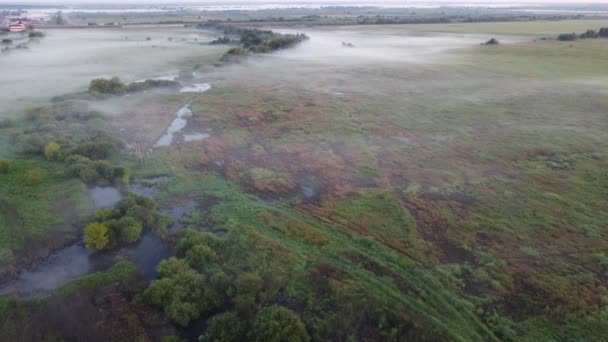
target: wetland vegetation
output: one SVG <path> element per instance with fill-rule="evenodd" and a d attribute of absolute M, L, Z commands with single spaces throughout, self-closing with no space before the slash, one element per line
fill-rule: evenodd
<path fill-rule="evenodd" d="M 558 35 L 571 31 L 599 37 L 587 29 L 605 27 L 604 19 L 551 21 L 487 22 L 501 10 L 451 9 L 461 19 L 422 25 L 318 25 L 343 7 L 314 10 L 292 9 L 293 18 L 312 14 L 309 25 L 293 28 L 286 10 L 218 11 L 198 19 L 186 11 L 172 19 L 193 19 L 196 25 L 180 27 L 53 28 L 29 49 L 0 56 L 0 66 L 13 69 L 0 82 L 0 146 L 0 341 L 100 340 L 143 341 L 599 341 L 608 339 L 608 96 L 608 39 L 585 39 L 563 42 Z M 70 22 L 106 20 L 116 13 L 72 13 L 60 16 Z M 36 85 L 38 66 L 29 66 L 34 51 L 43 52 L 39 64 L 62 82 L 42 80 Z M 407 19 L 427 22 L 438 10 L 408 9 Z M 263 20 L 269 27 L 259 30 L 249 25 L 273 11 L 284 14 L 283 20 Z M 122 21 L 138 21 L 153 14 L 120 13 Z M 59 66 L 59 49 L 75 52 Z M 239 55 L 238 63 L 219 63 L 227 55 Z M 369 15 L 353 8 L 347 18 Z M 113 55 L 120 51 L 130 58 L 126 63 Z"/>

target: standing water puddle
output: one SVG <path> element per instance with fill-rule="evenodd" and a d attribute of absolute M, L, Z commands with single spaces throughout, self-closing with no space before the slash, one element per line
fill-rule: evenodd
<path fill-rule="evenodd" d="M 154 148 L 170 146 L 172 144 L 174 135 L 182 130 L 186 127 L 188 118 L 192 116 L 192 112 L 189 103 L 178 110 L 175 115 L 175 119 L 171 123 L 164 133 L 153 146 Z M 191 92 L 202 93 L 212 88 L 209 83 L 203 83 L 201 84 L 193 84 L 192 86 L 184 87 L 179 92 Z M 185 141 L 192 141 L 205 139 L 209 135 L 201 133 L 197 133 L 184 136 Z"/>
<path fill-rule="evenodd" d="M 170 257 L 172 255 L 172 251 L 169 245 L 163 242 L 159 237 L 152 233 L 147 233 L 134 245 L 127 247 L 126 254 L 129 260 L 136 264 L 138 270 L 143 273 L 144 277 L 147 281 L 151 281 L 157 278 L 157 273 L 156 269 L 159 262 Z"/>
<path fill-rule="evenodd" d="M 191 213 L 195 211 L 197 207 L 197 203 L 193 201 L 190 201 L 180 206 L 174 206 L 167 210 L 160 211 L 163 214 L 172 217 L 174 221 L 172 225 L 169 229 L 169 233 L 173 235 L 182 230 L 184 227 L 180 220 L 184 215 Z"/>
<path fill-rule="evenodd" d="M 202 83 L 200 84 L 193 84 L 190 86 L 186 86 L 181 88 L 180 91 L 181 93 L 190 92 L 194 92 L 201 93 L 211 89 L 211 85 L 208 83 Z"/>
<path fill-rule="evenodd" d="M 112 207 L 122 199 L 123 197 L 119 190 L 113 187 L 105 187 L 95 186 L 88 191 L 90 191 L 90 195 L 93 201 L 95 208 L 107 208 Z"/>
<path fill-rule="evenodd" d="M 192 134 L 184 134 L 183 137 L 185 142 L 198 141 L 206 139 L 210 137 L 210 135 L 205 133 L 194 133 Z"/>
<path fill-rule="evenodd" d="M 18 292 L 24 296 L 29 296 L 41 293 L 50 292 L 67 281 L 76 277 L 84 275 L 92 271 L 92 258 L 93 252 L 87 249 L 80 243 L 76 243 L 55 253 L 50 255 L 46 262 L 35 271 L 30 271 L 22 267 L 18 280 L 0 288 L 0 294 L 5 294 L 13 292 Z"/>
<path fill-rule="evenodd" d="M 164 135 L 162 135 L 153 147 L 155 148 L 167 146 L 170 146 L 173 140 L 173 136 L 187 126 L 187 118 L 192 117 L 192 112 L 190 109 L 188 104 L 180 109 L 176 114 L 176 118 L 172 121 L 170 125 L 167 129 Z"/>

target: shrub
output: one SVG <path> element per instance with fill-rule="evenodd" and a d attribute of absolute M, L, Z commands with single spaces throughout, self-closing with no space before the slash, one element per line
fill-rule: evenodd
<path fill-rule="evenodd" d="M 9 160 L 0 160 L 0 173 L 3 174 L 8 174 L 11 170 L 12 166 Z"/>
<path fill-rule="evenodd" d="M 6 128 L 13 127 L 14 125 L 14 120 L 13 120 L 10 118 L 5 118 L 0 121 L 0 128 Z"/>
<path fill-rule="evenodd" d="M 212 249 L 205 245 L 199 244 L 190 249 L 186 254 L 186 259 L 190 266 L 196 268 L 201 269 L 216 261 L 217 257 L 216 253 Z"/>
<path fill-rule="evenodd" d="M 499 41 L 497 39 L 493 38 L 492 38 L 486 42 L 485 45 L 499 45 Z"/>
<path fill-rule="evenodd" d="M 238 315 L 234 312 L 226 312 L 212 317 L 209 322 L 207 330 L 205 334 L 199 337 L 199 341 L 204 342 L 214 342 L 218 341 L 229 342 L 237 342 L 242 340 L 244 328 Z"/>
<path fill-rule="evenodd" d="M 105 159 L 113 152 L 115 151 L 116 147 L 112 142 L 108 141 L 88 141 L 78 145 L 75 149 L 73 153 L 81 155 L 93 160 Z"/>
<path fill-rule="evenodd" d="M 105 94 L 113 94 L 115 95 L 124 94 L 128 89 L 127 85 L 122 82 L 118 77 L 113 77 L 110 79 L 95 79 L 91 81 L 89 87 L 89 91 L 94 92 Z"/>
<path fill-rule="evenodd" d="M 269 341 L 278 342 L 286 342 L 309 341 L 310 337 L 307 332 L 304 325 L 297 314 L 291 310 L 283 307 L 275 306 L 262 308 L 254 318 L 251 325 L 251 329 L 248 334 L 248 340 L 256 342 L 265 342 Z"/>
<path fill-rule="evenodd" d="M 27 171 L 26 176 L 26 177 L 28 184 L 33 185 L 41 184 L 43 175 L 42 174 L 42 170 L 38 168 Z"/>
<path fill-rule="evenodd" d="M 84 238 L 86 247 L 91 249 L 102 250 L 108 245 L 110 241 L 108 232 L 108 228 L 104 225 L 100 223 L 90 223 L 84 230 Z"/>
<path fill-rule="evenodd" d="M 118 221 L 120 226 L 119 235 L 121 240 L 126 243 L 132 243 L 139 240 L 143 229 L 142 224 L 133 218 L 128 216 L 122 218 Z"/>
<path fill-rule="evenodd" d="M 233 48 L 227 51 L 220 59 L 220 61 L 231 61 L 239 59 L 242 57 L 246 56 L 249 52 L 245 49 L 236 47 L 238 48 Z"/>
<path fill-rule="evenodd" d="M 59 157 L 61 148 L 60 145 L 55 142 L 51 142 L 46 145 L 46 146 L 44 150 L 44 154 L 47 159 L 50 160 L 55 160 Z"/>
<path fill-rule="evenodd" d="M 216 293 L 205 287 L 205 282 L 202 275 L 189 268 L 186 262 L 173 257 L 160 263 L 157 270 L 161 279 L 153 281 L 151 285 L 143 292 L 142 299 L 148 303 L 163 309 L 168 318 L 182 326 L 186 326 L 193 320 L 197 319 L 202 311 L 216 308 L 219 304 L 219 300 L 215 297 Z"/>
<path fill-rule="evenodd" d="M 141 91 L 152 88 L 163 87 L 179 87 L 180 83 L 176 81 L 170 80 L 157 80 L 149 79 L 142 82 L 135 82 L 128 85 L 128 92 L 134 92 Z"/>
<path fill-rule="evenodd" d="M 120 218 L 120 213 L 118 210 L 111 208 L 102 208 L 95 211 L 95 220 L 98 222 L 102 222 Z"/>
<path fill-rule="evenodd" d="M 37 133 L 32 133 L 32 134 L 21 137 L 20 141 L 21 149 L 23 153 L 37 154 L 41 153 L 44 147 L 44 143 L 42 137 Z"/>
<path fill-rule="evenodd" d="M 565 34 L 561 34 L 558 36 L 558 40 L 563 41 L 573 41 L 577 39 L 578 37 L 579 36 L 575 33 L 569 33 Z"/>

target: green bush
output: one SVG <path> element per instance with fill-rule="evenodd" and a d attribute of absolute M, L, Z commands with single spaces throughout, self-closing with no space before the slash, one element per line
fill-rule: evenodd
<path fill-rule="evenodd" d="M 88 224 L 84 231 L 84 238 L 86 247 L 92 249 L 101 250 L 107 247 L 110 241 L 108 230 L 106 226 L 100 223 L 95 223 Z"/>
<path fill-rule="evenodd" d="M 255 342 L 288 342 L 309 341 L 310 337 L 307 332 L 304 325 L 297 314 L 291 310 L 283 307 L 275 306 L 262 308 L 254 318 L 251 325 L 251 329 L 248 334 L 248 340 Z"/>
<path fill-rule="evenodd" d="M 91 81 L 89 87 L 89 91 L 94 92 L 105 94 L 112 94 L 116 95 L 123 94 L 128 91 L 128 86 L 121 81 L 118 77 L 113 77 L 110 79 L 95 79 Z"/>
<path fill-rule="evenodd" d="M 44 150 L 44 154 L 47 159 L 50 160 L 54 160 L 58 159 L 61 150 L 61 146 L 55 142 L 51 142 L 46 145 L 46 146 Z"/>
<path fill-rule="evenodd" d="M 234 312 L 226 312 L 214 316 L 210 319 L 208 327 L 205 334 L 199 337 L 199 341 L 204 342 L 237 342 L 242 340 L 244 333 L 244 327 L 238 315 Z"/>
<path fill-rule="evenodd" d="M 202 269 L 207 266 L 211 264 L 217 260 L 217 255 L 212 249 L 205 245 L 200 244 L 195 246 L 186 252 L 186 259 L 190 266 L 197 269 Z"/>
<path fill-rule="evenodd" d="M 132 243 L 140 239 L 143 228 L 142 224 L 135 219 L 127 216 L 122 218 L 118 221 L 120 226 L 119 235 L 122 242 L 127 243 Z"/>
<path fill-rule="evenodd" d="M 27 171 L 26 175 L 27 183 L 31 185 L 37 185 L 41 183 L 42 182 L 43 174 L 41 169 L 37 168 Z"/>
<path fill-rule="evenodd" d="M 0 160 L 0 173 L 3 174 L 7 174 L 11 172 L 12 166 L 9 160 Z"/>
<path fill-rule="evenodd" d="M 163 309 L 168 318 L 182 326 L 186 326 L 193 320 L 197 319 L 203 311 L 214 309 L 218 307 L 221 301 L 217 292 L 212 289 L 205 286 L 205 280 L 203 276 L 190 268 L 184 260 L 173 258 L 162 261 L 157 268 L 160 279 L 153 281 L 151 285 L 144 291 L 141 298 L 147 303 Z"/>

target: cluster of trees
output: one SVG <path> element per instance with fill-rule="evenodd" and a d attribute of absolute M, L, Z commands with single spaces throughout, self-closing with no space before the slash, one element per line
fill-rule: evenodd
<path fill-rule="evenodd" d="M 210 320 L 207 332 L 198 339 L 202 342 L 221 341 L 228 341 L 235 342 L 245 340 L 257 342 L 275 341 L 282 342 L 305 342 L 310 341 L 310 337 L 306 329 L 299 316 L 293 311 L 287 308 L 279 306 L 271 306 L 260 309 L 249 322 L 243 322 L 236 312 L 226 312 L 215 316 Z"/>
<path fill-rule="evenodd" d="M 499 45 L 499 41 L 497 39 L 493 38 L 492 38 L 485 43 L 482 45 Z"/>
<path fill-rule="evenodd" d="M 94 79 L 90 82 L 89 89 L 90 92 L 97 92 L 103 94 L 110 94 L 117 95 L 126 93 L 128 90 L 128 86 L 119 79 L 119 78 L 115 76 L 110 79 L 105 79 L 101 78 L 97 79 Z"/>
<path fill-rule="evenodd" d="M 127 92 L 136 92 L 145 90 L 153 88 L 166 87 L 179 87 L 181 86 L 179 82 L 171 80 L 160 80 L 148 79 L 142 82 L 136 82 L 130 83 L 127 87 Z M 180 75 L 181 77 L 181 72 Z"/>
<path fill-rule="evenodd" d="M 126 84 L 117 77 L 115 76 L 109 79 L 95 79 L 90 82 L 89 91 L 103 94 L 120 95 L 130 92 L 136 92 L 158 87 L 179 87 L 181 83 L 171 80 L 160 80 L 148 79 L 144 81 Z"/>
<path fill-rule="evenodd" d="M 275 291 L 267 292 L 267 285 L 265 280 L 255 272 L 244 272 L 232 275 L 221 270 L 222 257 L 215 252 L 215 248 L 222 248 L 222 242 L 209 234 L 190 229 L 185 229 L 175 248 L 177 257 L 173 257 L 160 263 L 158 267 L 159 279 L 153 282 L 138 299 L 163 310 L 167 317 L 181 326 L 186 326 L 203 314 L 223 309 L 223 313 L 216 315 L 211 319 L 206 334 L 200 337 L 200 341 L 239 341 L 243 340 L 262 341 L 309 341 L 310 338 L 299 316 L 292 310 L 278 306 L 265 307 L 260 304 Z"/>
<path fill-rule="evenodd" d="M 41 156 L 50 161 L 66 163 L 68 173 L 81 179 L 86 183 L 103 183 L 126 184 L 130 181 L 131 171 L 125 167 L 114 165 L 105 160 L 119 149 L 122 142 L 107 130 L 100 113 L 91 111 L 76 102 L 64 99 L 56 99 L 54 105 L 27 109 L 25 115 L 25 124 L 21 130 L 14 129 L 10 134 L 11 142 L 16 146 L 19 153 Z"/>
<path fill-rule="evenodd" d="M 227 52 L 224 53 L 220 59 L 220 61 L 225 62 L 236 60 L 249 54 L 249 50 L 240 47 L 230 48 Z"/>
<path fill-rule="evenodd" d="M 579 39 L 583 39 L 604 38 L 608 38 L 608 27 L 603 27 L 598 31 L 589 29 L 583 33 L 579 34 L 575 33 L 565 33 L 558 35 L 558 40 L 563 41 L 573 41 Z"/>
<path fill-rule="evenodd" d="M 127 184 L 130 182 L 131 174 L 131 170 L 128 168 L 120 166 L 115 166 L 104 160 L 92 160 L 85 156 L 76 154 L 68 157 L 66 160 L 70 174 L 79 178 L 84 182 L 90 184 L 96 183 Z"/>
<path fill-rule="evenodd" d="M 157 204 L 152 200 L 141 196 L 131 195 L 121 200 L 114 208 L 99 209 L 96 213 L 95 222 L 91 223 L 85 228 L 84 233 L 85 245 L 89 248 L 97 250 L 101 250 L 114 247 L 121 244 L 128 244 L 133 243 L 139 240 L 144 229 L 153 230 L 159 232 L 166 232 L 166 228 L 173 222 L 170 217 L 160 214 L 157 210 Z"/>
<path fill-rule="evenodd" d="M 278 50 L 283 49 L 289 48 L 305 40 L 310 39 L 306 35 L 302 33 L 292 34 L 285 35 L 283 34 L 266 41 L 264 41 L 251 49 L 255 52 L 260 53 L 266 53 Z"/>
<path fill-rule="evenodd" d="M 230 37 L 226 36 L 221 36 L 214 40 L 209 43 L 211 45 L 230 44 L 234 42 Z"/>
<path fill-rule="evenodd" d="M 221 57 L 220 61 L 228 61 L 237 59 L 250 53 L 267 53 L 291 47 L 310 38 L 303 33 L 293 34 L 283 34 L 267 30 L 254 29 L 231 26 L 219 26 L 215 23 L 200 24 L 199 27 L 209 29 L 222 29 L 224 36 L 215 41 L 216 44 L 233 42 L 229 36 L 234 36 L 238 37 L 238 41 L 241 46 L 237 48 L 233 48 L 228 51 Z"/>

